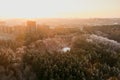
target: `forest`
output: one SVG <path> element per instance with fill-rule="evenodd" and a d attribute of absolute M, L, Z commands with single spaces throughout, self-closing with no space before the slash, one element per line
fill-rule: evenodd
<path fill-rule="evenodd" d="M 120 25 L 113 25 L 85 26 L 81 28 L 82 27 L 68 27 L 65 25 L 66 27 L 56 27 L 53 29 L 48 28 L 49 25 L 44 25 L 44 26 L 37 29 L 33 31 L 27 31 L 23 33 L 17 34 L 15 34 L 15 39 L 13 40 L 4 40 L 0 39 L 0 80 L 120 80 Z M 62 49 L 66 47 L 70 48 L 68 49 L 70 50 L 62 51 L 64 50 Z"/>

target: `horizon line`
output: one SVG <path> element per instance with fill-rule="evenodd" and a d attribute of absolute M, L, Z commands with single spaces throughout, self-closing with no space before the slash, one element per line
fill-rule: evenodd
<path fill-rule="evenodd" d="M 0 21 L 2 19 L 6 19 L 4 20 L 9 19 L 33 19 L 31 20 L 38 19 L 120 19 L 120 17 L 99 17 L 87 18 L 72 18 L 60 17 L 54 17 L 42 18 L 43 17 L 35 18 L 24 18 L 14 17 L 12 18 L 0 18 Z"/>

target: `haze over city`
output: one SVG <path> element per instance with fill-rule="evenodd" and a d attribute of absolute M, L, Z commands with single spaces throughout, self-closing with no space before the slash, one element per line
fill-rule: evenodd
<path fill-rule="evenodd" d="M 0 80 L 120 80 L 120 0 L 0 0 Z"/>

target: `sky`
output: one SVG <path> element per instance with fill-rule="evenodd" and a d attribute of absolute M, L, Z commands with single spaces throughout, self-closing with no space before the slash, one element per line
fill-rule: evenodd
<path fill-rule="evenodd" d="M 120 18 L 120 0 L 0 0 L 0 18 Z"/>

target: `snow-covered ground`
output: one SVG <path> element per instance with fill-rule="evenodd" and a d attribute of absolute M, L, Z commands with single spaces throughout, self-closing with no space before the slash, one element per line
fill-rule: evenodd
<path fill-rule="evenodd" d="M 62 49 L 62 53 L 63 51 L 64 53 L 70 51 L 72 49 L 69 47 L 65 47 Z"/>

